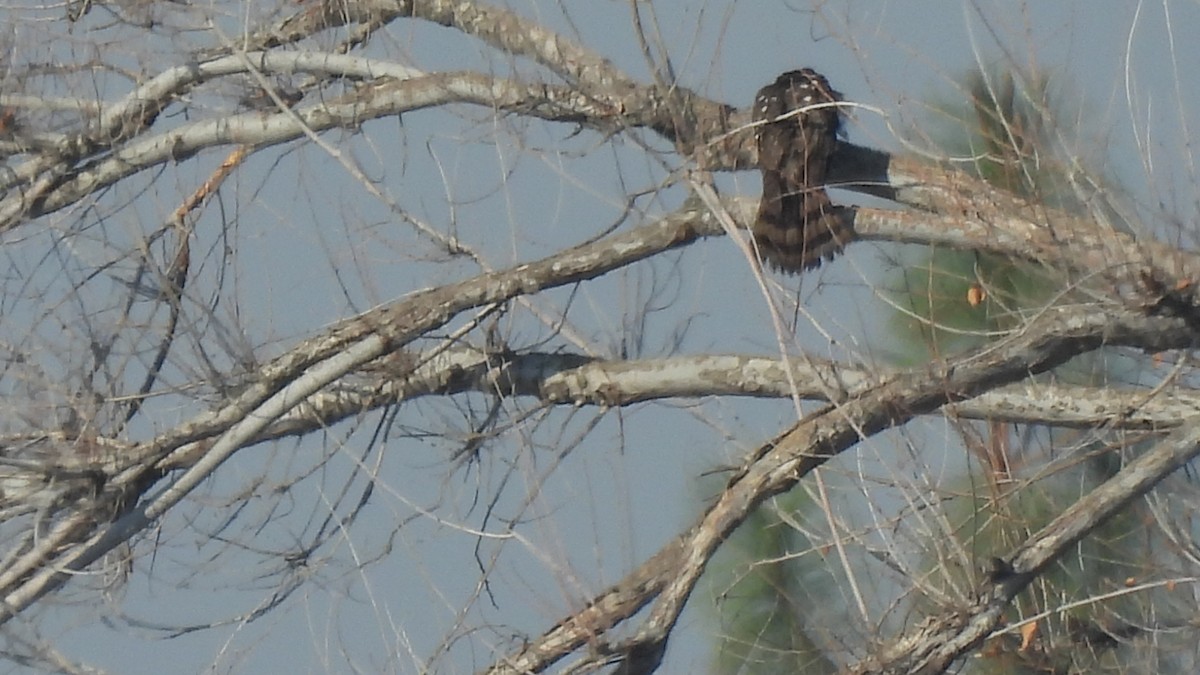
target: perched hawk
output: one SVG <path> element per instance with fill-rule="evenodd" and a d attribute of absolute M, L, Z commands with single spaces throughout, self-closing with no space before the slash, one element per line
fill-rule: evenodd
<path fill-rule="evenodd" d="M 822 259 L 831 259 L 851 237 L 848 210 L 832 205 L 824 188 L 841 121 L 840 112 L 834 104 L 841 100 L 840 93 L 831 89 L 825 78 L 811 69 L 786 72 L 758 92 L 753 112 L 763 191 L 752 233 L 763 258 L 779 270 L 793 273 L 821 265 Z"/>

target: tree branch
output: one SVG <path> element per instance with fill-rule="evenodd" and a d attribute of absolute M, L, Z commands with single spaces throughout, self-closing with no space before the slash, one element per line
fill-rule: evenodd
<path fill-rule="evenodd" d="M 398 352 L 318 392 L 264 430 L 254 443 L 317 432 L 357 415 L 427 396 L 445 396 L 468 392 L 537 398 L 541 403 L 617 407 L 658 400 L 736 396 L 787 399 L 795 395 L 810 400 L 842 402 L 898 372 L 894 369 L 857 366 L 808 357 L 802 360 L 745 355 L 704 354 L 645 360 L 609 360 L 562 352 L 500 353 L 469 346 L 416 354 Z M 1200 395 L 1191 392 L 1027 382 L 994 389 L 969 400 L 951 404 L 942 410 L 955 418 L 1053 426 L 1058 428 L 1164 431 L 1175 428 L 1200 407 Z M 185 467 L 190 453 L 174 455 Z M 791 379 L 783 369 L 792 367 Z M 830 401 L 829 393 L 840 393 Z"/>

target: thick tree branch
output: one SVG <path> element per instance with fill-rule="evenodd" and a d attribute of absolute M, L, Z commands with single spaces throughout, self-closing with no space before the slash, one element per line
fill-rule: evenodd
<path fill-rule="evenodd" d="M 399 352 L 315 394 L 267 428 L 256 443 L 313 433 L 363 413 L 427 396 L 444 396 L 468 392 L 537 398 L 541 403 L 617 407 L 657 400 L 736 396 L 787 399 L 796 394 L 805 399 L 828 401 L 830 392 L 841 392 L 834 402 L 842 401 L 897 373 L 894 369 L 843 364 L 808 357 L 788 360 L 761 356 L 709 354 L 645 360 L 607 360 L 569 353 L 502 353 L 465 346 L 425 353 Z M 1055 426 L 1059 428 L 1164 431 L 1174 428 L 1200 408 L 1200 396 L 1187 391 L 1139 389 L 1027 382 L 1001 387 L 943 409 L 954 418 Z M 790 379 L 784 368 L 792 367 Z"/>
<path fill-rule="evenodd" d="M 1137 240 L 1094 219 L 1025 201 L 966 173 L 913 157 L 881 156 L 879 152 L 842 143 L 832 183 L 869 193 L 876 192 L 879 185 L 887 186 L 890 198 L 918 210 L 894 215 L 896 226 L 878 233 L 878 238 L 911 243 L 951 243 L 962 249 L 964 241 L 976 248 L 1032 259 L 1078 275 L 1092 273 L 1127 284 L 1141 272 L 1152 268 L 1173 281 L 1200 278 L 1200 259 L 1194 253 L 1152 240 Z"/>
<path fill-rule="evenodd" d="M 583 83 L 610 89 L 630 86 L 630 80 L 604 58 L 516 13 L 482 2 L 459 2 L 451 0 L 343 0 L 311 4 L 279 24 L 259 31 L 233 44 L 207 52 L 206 57 L 234 54 L 236 50 L 259 51 L 297 42 L 323 31 L 357 23 L 374 26 L 386 24 L 401 18 L 414 18 L 453 28 L 478 39 L 501 52 L 530 59 L 565 78 L 569 83 Z"/>

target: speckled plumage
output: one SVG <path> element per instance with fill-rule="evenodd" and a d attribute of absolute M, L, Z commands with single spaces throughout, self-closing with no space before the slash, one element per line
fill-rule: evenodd
<path fill-rule="evenodd" d="M 779 270 L 793 273 L 817 266 L 825 259 L 831 259 L 852 236 L 847 210 L 832 204 L 824 188 L 841 121 L 836 103 L 842 100 L 840 94 L 831 88 L 825 78 L 811 69 L 806 68 L 781 74 L 775 82 L 761 89 L 756 96 L 753 113 L 763 186 L 763 194 L 752 230 L 758 249 L 764 260 Z"/>

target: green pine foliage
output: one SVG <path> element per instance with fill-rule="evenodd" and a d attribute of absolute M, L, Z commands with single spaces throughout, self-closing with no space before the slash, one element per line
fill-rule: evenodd
<path fill-rule="evenodd" d="M 819 590 L 835 587 L 824 558 L 801 533 L 781 520 L 774 509 L 783 508 L 797 513 L 812 509 L 812 504 L 799 490 L 774 500 L 773 508 L 761 508 L 739 528 L 709 568 L 706 578 L 718 612 L 719 629 L 714 672 L 743 675 L 772 675 L 778 673 L 835 673 L 839 670 L 827 657 L 810 631 L 810 622 L 820 616 Z"/>
<path fill-rule="evenodd" d="M 956 496 L 940 502 L 954 545 L 969 551 L 976 567 L 966 570 L 945 566 L 944 558 L 930 552 L 928 584 L 969 588 L 986 571 L 990 557 L 1007 553 L 1119 468 L 1118 448 L 1137 448 L 1129 439 L 1107 439 L 1102 434 L 1024 425 L 961 423 L 970 459 L 966 475 L 943 482 L 941 490 Z M 1107 523 L 1078 545 L 1076 554 L 1041 575 L 1030 592 L 1022 595 L 1009 614 L 1012 622 L 1047 613 L 1028 642 L 1017 632 L 992 640 L 971 664 L 972 673 L 1083 673 L 1126 667 L 1115 634 L 1139 613 L 1132 595 L 1098 599 L 1119 590 L 1125 579 L 1137 579 L 1153 555 L 1134 510 Z M 1020 326 L 1024 318 L 1071 290 L 1068 280 L 1037 264 L 1003 256 L 965 251 L 930 250 L 915 263 L 897 270 L 891 296 L 897 308 L 890 322 L 906 346 L 895 359 L 906 365 L 985 344 Z M 972 157 L 974 173 L 994 186 L 1038 204 L 1061 209 L 1084 210 L 1065 178 L 1079 166 L 1080 158 L 1063 153 L 1062 130 L 1052 131 L 1047 118 L 1076 119 L 1053 98 L 1049 80 L 975 71 L 964 78 L 965 101 L 940 107 L 942 147 L 947 156 Z M 1068 364 L 1043 377 L 1053 381 L 1100 385 L 1110 377 L 1129 376 L 1112 369 L 1121 360 L 1101 351 Z M 1008 464 L 999 468 L 982 448 L 1003 448 Z M 1080 602 L 1067 611 L 1056 610 Z"/>

